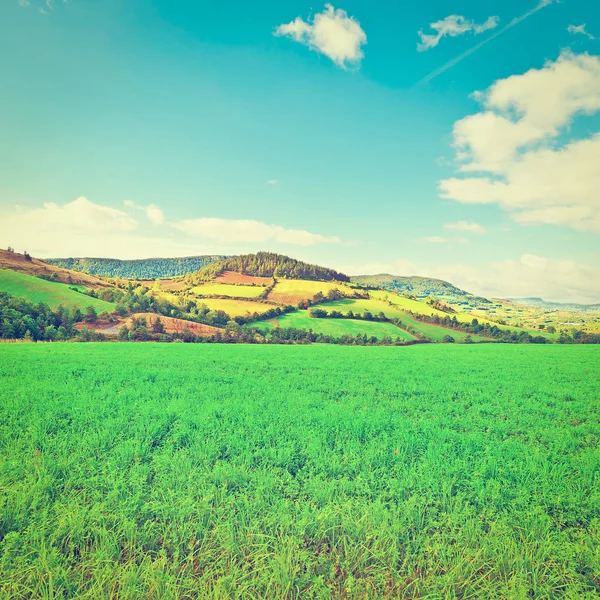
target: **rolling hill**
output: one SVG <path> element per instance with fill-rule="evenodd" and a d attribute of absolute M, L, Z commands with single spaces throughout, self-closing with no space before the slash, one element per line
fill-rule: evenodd
<path fill-rule="evenodd" d="M 53 308 L 62 305 L 71 308 L 78 308 L 83 310 L 91 305 L 98 312 L 113 312 L 115 304 L 81 293 L 86 289 L 80 286 L 70 286 L 66 284 L 47 280 L 23 273 L 5 269 L 0 269 L 0 290 L 13 296 L 26 299 L 36 304 L 43 303 Z"/>
<path fill-rule="evenodd" d="M 198 271 L 208 264 L 228 258 L 223 255 L 203 255 L 190 257 L 172 258 L 155 258 L 128 260 L 124 260 L 108 258 L 55 258 L 45 259 L 46 263 L 58 267 L 105 277 L 114 277 L 134 279 L 149 279 L 175 277 L 189 274 Z"/>

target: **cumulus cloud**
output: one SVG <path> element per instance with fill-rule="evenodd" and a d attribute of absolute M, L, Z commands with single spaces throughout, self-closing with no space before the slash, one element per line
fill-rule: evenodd
<path fill-rule="evenodd" d="M 524 254 L 518 258 L 514 258 L 492 262 L 476 267 L 459 263 L 451 264 L 437 263 L 433 264 L 419 263 L 403 259 L 386 263 L 367 265 L 338 265 L 342 271 L 351 274 L 373 274 L 388 273 L 401 276 L 425 276 L 448 281 L 460 288 L 485 297 L 508 298 L 541 297 L 549 301 L 581 303 L 600 303 L 600 267 L 571 260 L 555 259 L 528 254 Z"/>
<path fill-rule="evenodd" d="M 448 223 L 444 225 L 444 228 L 451 230 L 468 232 L 473 233 L 485 233 L 485 229 L 482 225 L 465 221 L 459 221 L 454 223 Z"/>
<path fill-rule="evenodd" d="M 164 218 L 162 210 L 157 205 L 141 205 L 131 201 L 124 202 L 130 212 L 94 203 L 82 197 L 64 204 L 46 203 L 40 207 L 15 207 L 11 209 L 0 209 L 0 245 L 10 245 L 39 257 L 74 256 L 90 256 L 128 258 L 142 258 L 150 256 L 179 256 L 199 254 L 236 253 L 242 244 L 244 251 L 278 248 L 279 244 L 305 246 L 326 243 L 341 243 L 339 238 L 252 221 L 225 219 L 192 219 L 180 221 L 170 221 Z M 146 219 L 137 220 L 136 214 L 140 210 L 156 226 L 149 228 Z"/>
<path fill-rule="evenodd" d="M 159 225 L 164 223 L 164 214 L 161 208 L 154 204 L 145 205 L 141 205 L 129 200 L 125 200 L 124 204 L 129 207 L 144 211 L 148 219 L 152 224 Z"/>
<path fill-rule="evenodd" d="M 484 109 L 455 123 L 453 133 L 460 174 L 477 173 L 473 176 L 449 178 L 438 183 L 441 196 L 463 203 L 496 203 L 509 212 L 514 220 L 523 223 L 543 223 L 569 226 L 578 229 L 600 231 L 600 197 L 597 192 L 600 185 L 600 132 L 585 139 L 572 140 L 560 145 L 558 141 L 575 117 L 600 112 L 600 57 L 583 54 L 577 55 L 565 50 L 555 62 L 549 62 L 542 68 L 497 81 L 487 90 L 473 94 Z"/>
<path fill-rule="evenodd" d="M 459 15 L 450 15 L 444 19 L 430 24 L 430 28 L 436 32 L 435 34 L 425 34 L 421 29 L 418 33 L 421 40 L 417 45 L 417 51 L 422 52 L 437 46 L 442 38 L 446 36 L 455 37 L 472 32 L 475 36 L 497 27 L 499 23 L 499 17 L 495 16 L 490 16 L 484 23 L 478 24 Z"/>
<path fill-rule="evenodd" d="M 577 26 L 570 24 L 567 29 L 569 33 L 579 35 L 583 35 L 587 37 L 591 40 L 595 40 L 596 38 L 595 36 L 589 33 L 586 29 L 586 24 L 584 24 Z"/>
<path fill-rule="evenodd" d="M 334 8 L 331 4 L 326 4 L 323 12 L 317 14 L 306 22 L 300 16 L 289 23 L 280 25 L 274 31 L 274 36 L 286 36 L 309 47 L 310 49 L 325 55 L 339 66 L 345 69 L 350 65 L 358 65 L 364 56 L 362 48 L 367 42 L 367 36 L 356 19 L 347 15 L 346 11 Z"/>
<path fill-rule="evenodd" d="M 201 237 L 219 242 L 238 243 L 263 243 L 272 242 L 308 246 L 324 243 L 341 243 L 339 237 L 330 237 L 308 232 L 304 230 L 288 229 L 278 225 L 273 225 L 254 220 L 242 220 L 211 218 L 200 218 L 183 220 L 173 225 L 178 229 L 192 235 Z"/>

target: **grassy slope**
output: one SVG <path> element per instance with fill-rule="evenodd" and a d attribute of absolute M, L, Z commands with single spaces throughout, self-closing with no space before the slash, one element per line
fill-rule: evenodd
<path fill-rule="evenodd" d="M 205 284 L 207 285 L 194 286 L 190 291 L 195 294 L 201 296 L 209 296 L 213 295 L 228 296 L 234 298 L 238 298 L 253 299 L 258 297 L 265 292 L 265 288 L 260 286 L 233 285 L 223 284 Z"/>
<path fill-rule="evenodd" d="M 600 424 L 599 347 L 486 345 L 391 348 L 129 344 L 0 344 L 0 396 L 3 415 L 0 428 L 0 598 L 67 598 L 124 598 L 407 598 L 596 598 L 600 592 L 600 507 Z"/>
<path fill-rule="evenodd" d="M 408 333 L 389 323 L 382 323 L 348 319 L 326 319 L 309 317 L 307 311 L 302 310 L 286 314 L 270 321 L 265 321 L 251 324 L 248 326 L 256 326 L 263 330 L 267 330 L 277 327 L 304 329 L 311 329 L 316 333 L 320 333 L 337 337 L 348 335 L 356 336 L 357 334 L 371 336 L 376 336 L 379 340 L 387 336 L 393 339 L 400 338 L 404 340 L 411 340 L 416 338 Z"/>
<path fill-rule="evenodd" d="M 204 304 L 212 310 L 222 310 L 232 317 L 240 316 L 244 316 L 248 313 L 252 313 L 256 312 L 261 314 L 273 308 L 273 305 L 247 300 L 229 299 L 199 298 L 196 300 L 198 304 Z"/>
<path fill-rule="evenodd" d="M 295 305 L 299 302 L 307 299 L 311 299 L 320 291 L 324 296 L 332 289 L 340 290 L 344 294 L 351 295 L 354 291 L 347 286 L 339 283 L 324 281 L 296 280 L 288 279 L 279 279 L 273 289 L 268 296 L 268 300 L 286 305 L 288 304 Z"/>
<path fill-rule="evenodd" d="M 43 302 L 54 308 L 61 304 L 68 307 L 84 309 L 92 305 L 97 312 L 112 312 L 116 306 L 112 303 L 90 297 L 75 291 L 63 283 L 52 282 L 22 273 L 9 270 L 0 270 L 0 290 L 35 303 Z"/>
<path fill-rule="evenodd" d="M 475 317 L 482 324 L 488 323 L 491 326 L 496 325 L 502 329 L 518 332 L 525 331 L 532 335 L 539 335 L 553 341 L 558 340 L 559 335 L 542 332 L 536 329 L 520 328 L 509 326 L 501 325 L 484 317 L 458 312 L 455 314 L 449 314 L 434 308 L 421 301 L 416 301 L 382 291 L 373 291 L 369 293 L 373 298 L 386 299 L 401 309 L 408 310 L 416 314 L 431 315 L 436 315 L 442 318 L 448 316 L 451 318 L 455 316 L 459 322 L 470 323 Z"/>
<path fill-rule="evenodd" d="M 327 310 L 336 310 L 343 313 L 347 313 L 351 310 L 356 313 L 362 313 L 369 311 L 376 316 L 380 311 L 389 318 L 398 318 L 406 325 L 408 325 L 428 338 L 434 341 L 442 341 L 446 335 L 450 335 L 456 340 L 463 341 L 467 334 L 437 326 L 419 322 L 402 311 L 391 306 L 381 300 L 374 300 L 348 299 L 323 304 L 318 307 Z M 471 336 L 473 341 L 480 341 L 485 339 L 479 336 Z"/>

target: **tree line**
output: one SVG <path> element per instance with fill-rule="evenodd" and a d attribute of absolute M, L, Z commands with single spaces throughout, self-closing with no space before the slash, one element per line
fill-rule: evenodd
<path fill-rule="evenodd" d="M 204 267 L 189 277 L 190 283 L 198 283 L 211 280 L 226 271 L 231 271 L 257 277 L 268 277 L 315 280 L 340 281 L 348 282 L 350 280 L 348 276 L 331 269 L 303 262 L 286 256 L 268 252 L 259 252 L 255 254 L 242 255 L 215 262 Z"/>

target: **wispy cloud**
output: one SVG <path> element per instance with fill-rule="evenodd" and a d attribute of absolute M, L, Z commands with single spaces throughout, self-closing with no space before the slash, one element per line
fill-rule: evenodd
<path fill-rule="evenodd" d="M 482 225 L 465 221 L 459 221 L 454 223 L 448 223 L 444 225 L 445 229 L 457 231 L 461 231 L 480 234 L 485 233 L 485 229 Z"/>
<path fill-rule="evenodd" d="M 417 51 L 422 52 L 437 46 L 442 38 L 446 36 L 455 37 L 471 32 L 476 36 L 497 27 L 499 22 L 499 17 L 495 16 L 490 16 L 483 24 L 478 24 L 459 15 L 450 15 L 444 19 L 430 24 L 430 28 L 436 32 L 435 34 L 425 34 L 421 29 L 418 33 L 422 41 L 417 44 Z"/>
<path fill-rule="evenodd" d="M 128 207 L 137 209 L 145 212 L 147 217 L 153 224 L 158 225 L 163 224 L 164 220 L 164 214 L 161 208 L 154 204 L 145 205 L 141 205 L 127 199 L 124 203 Z"/>
<path fill-rule="evenodd" d="M 504 33 L 551 4 L 558 0 L 540 0 L 536 7 L 522 15 L 513 19 L 510 23 L 489 37 L 477 44 L 472 48 L 436 69 L 430 73 L 416 84 L 418 86 L 428 83 L 438 76 L 454 66 L 484 46 Z"/>
<path fill-rule="evenodd" d="M 586 29 L 586 24 L 584 24 L 577 26 L 570 24 L 567 29 L 569 33 L 583 35 L 587 37 L 591 40 L 595 40 L 596 38 L 595 36 L 589 33 Z"/>
<path fill-rule="evenodd" d="M 450 237 L 442 236 L 426 236 L 420 239 L 420 241 L 436 244 L 457 243 L 467 243 L 467 239 L 461 236 Z"/>
<path fill-rule="evenodd" d="M 362 48 L 367 42 L 367 36 L 356 19 L 347 15 L 346 11 L 334 8 L 331 4 L 326 4 L 323 12 L 317 14 L 306 22 L 300 16 L 289 23 L 280 25 L 274 31 L 274 36 L 286 36 L 309 47 L 310 49 L 325 55 L 340 67 L 345 69 L 350 65 L 358 65 L 364 56 Z"/>
<path fill-rule="evenodd" d="M 276 179 L 270 179 L 265 183 L 268 185 L 277 185 L 279 184 L 279 180 L 275 178 Z"/>

